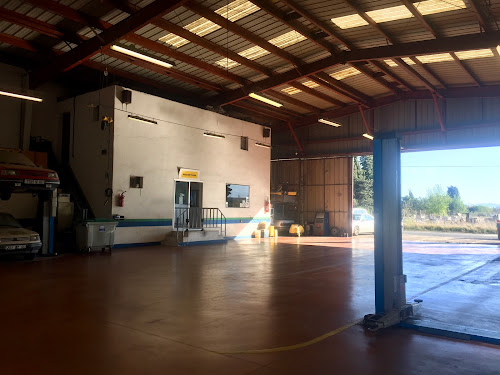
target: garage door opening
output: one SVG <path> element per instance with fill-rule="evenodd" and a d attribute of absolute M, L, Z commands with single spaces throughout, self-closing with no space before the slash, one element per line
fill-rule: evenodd
<path fill-rule="evenodd" d="M 407 289 L 407 300 L 420 299 L 424 301 L 418 315 L 409 322 L 424 330 L 433 329 L 452 336 L 463 335 L 487 341 L 500 340 L 500 245 L 497 229 L 497 222 L 500 218 L 500 196 L 498 188 L 500 184 L 500 147 L 402 153 L 401 158 L 401 177 L 403 230 L 403 259 L 404 273 L 408 276 Z"/>

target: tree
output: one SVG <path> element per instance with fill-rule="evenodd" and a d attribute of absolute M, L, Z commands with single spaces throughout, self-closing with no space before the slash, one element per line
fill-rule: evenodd
<path fill-rule="evenodd" d="M 449 210 L 451 214 L 467 213 L 468 211 L 467 207 L 466 206 L 459 195 L 455 197 L 451 198 L 451 201 L 449 205 Z"/>
<path fill-rule="evenodd" d="M 444 192 L 440 185 L 437 185 L 433 188 L 428 190 L 427 196 L 424 202 L 424 205 L 426 213 L 441 216 L 447 215 L 451 201 L 452 199 L 446 194 Z"/>
<path fill-rule="evenodd" d="M 364 156 L 359 158 L 355 157 L 353 161 L 354 199 L 354 205 L 356 206 L 363 207 L 371 211 L 373 210 L 373 162 L 371 156 Z"/>
<path fill-rule="evenodd" d="M 469 211 L 472 213 L 474 213 L 479 216 L 489 216 L 493 214 L 493 208 L 491 207 L 486 206 L 482 205 L 477 205 L 469 207 Z"/>
<path fill-rule="evenodd" d="M 467 208 L 461 198 L 458 188 L 454 186 L 449 186 L 447 189 L 447 194 L 451 199 L 451 201 L 449 205 L 449 212 L 452 214 L 466 213 L 468 212 Z"/>
<path fill-rule="evenodd" d="M 406 217 L 414 215 L 423 209 L 422 199 L 418 198 L 415 198 L 414 195 L 410 189 L 407 196 L 402 197 L 402 211 L 403 217 Z"/>
<path fill-rule="evenodd" d="M 458 188 L 454 186 L 449 186 L 447 190 L 447 195 L 451 197 L 452 198 L 458 197 L 460 196 Z"/>

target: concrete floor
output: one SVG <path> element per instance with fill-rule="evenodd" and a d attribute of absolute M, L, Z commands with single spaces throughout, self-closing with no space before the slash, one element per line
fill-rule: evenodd
<path fill-rule="evenodd" d="M 496 374 L 500 373 L 500 347 L 426 336 L 407 329 L 396 328 L 369 335 L 357 325 L 313 345 L 292 351 L 258 354 L 219 354 L 223 352 L 280 347 L 304 342 L 352 322 L 373 311 L 373 238 L 363 236 L 354 240 L 341 238 L 280 238 L 279 242 L 231 241 L 226 245 L 180 248 L 151 247 L 116 251 L 112 254 L 70 255 L 30 262 L 0 262 L 2 333 L 0 343 L 0 374 L 256 374 Z M 436 275 L 427 283 L 423 280 L 431 274 L 431 267 L 413 259 L 421 274 L 408 283 L 408 296 L 425 292 L 432 283 L 442 283 L 444 278 Z M 417 244 L 405 256 L 416 257 L 429 250 Z M 487 259 L 495 259 L 500 249 L 492 249 Z M 456 272 L 459 264 L 447 263 L 451 272 Z M 424 294 L 424 304 L 428 304 L 427 299 L 435 289 Z"/>

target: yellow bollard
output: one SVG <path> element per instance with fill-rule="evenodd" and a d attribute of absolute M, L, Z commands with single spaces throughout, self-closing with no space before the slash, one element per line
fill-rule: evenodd
<path fill-rule="evenodd" d="M 270 237 L 274 237 L 275 233 L 275 229 L 274 226 L 270 226 L 269 229 L 269 235 Z"/>

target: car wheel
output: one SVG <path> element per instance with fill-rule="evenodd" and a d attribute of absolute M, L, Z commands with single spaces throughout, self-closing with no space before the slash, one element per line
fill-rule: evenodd
<path fill-rule="evenodd" d="M 33 260 L 35 258 L 36 254 L 32 253 L 28 254 L 24 254 L 24 259 L 27 260 Z"/>
<path fill-rule="evenodd" d="M 359 228 L 360 227 L 356 226 L 353 231 L 353 235 L 356 236 L 360 235 L 359 234 Z"/>
<path fill-rule="evenodd" d="M 3 200 L 9 200 L 11 197 L 12 192 L 8 191 L 4 191 L 0 192 L 0 199 Z"/>

